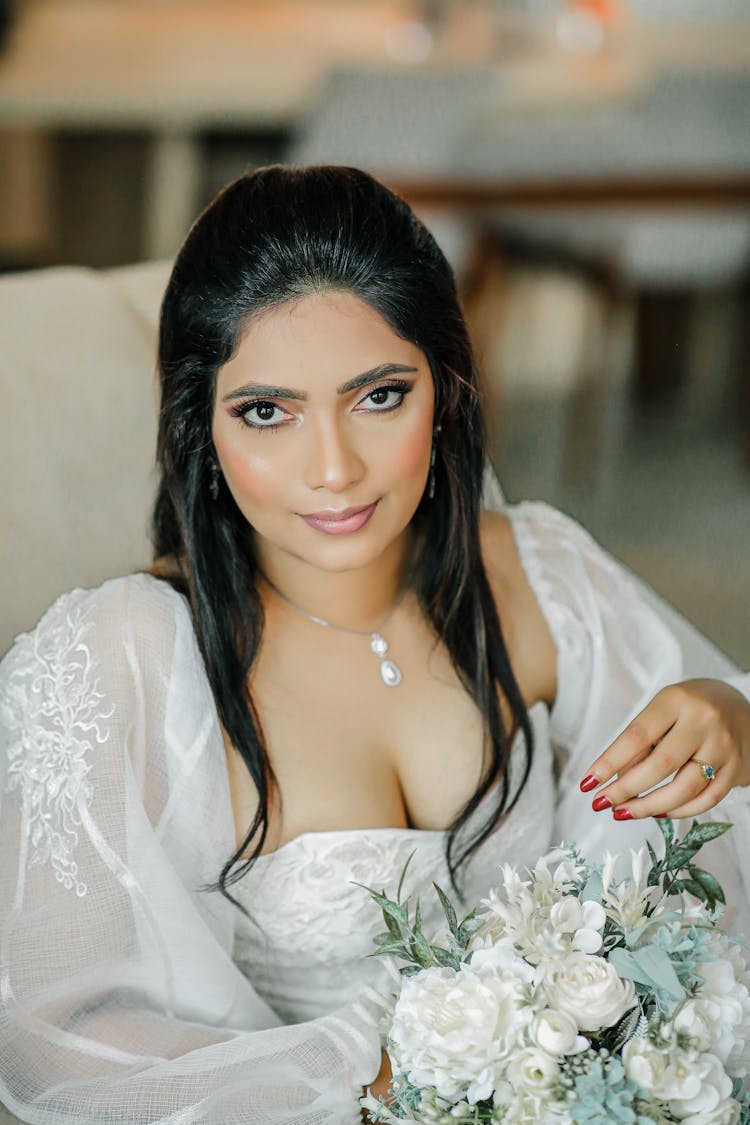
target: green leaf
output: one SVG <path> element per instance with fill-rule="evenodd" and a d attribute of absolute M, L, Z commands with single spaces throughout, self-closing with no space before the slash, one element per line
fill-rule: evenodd
<path fill-rule="evenodd" d="M 708 842 L 722 835 L 732 827 L 732 823 L 722 822 L 708 822 L 702 823 L 695 820 L 688 832 L 681 842 L 682 846 L 694 847 L 698 849 Z"/>
<path fill-rule="evenodd" d="M 702 893 L 698 893 L 689 886 L 685 888 L 697 897 L 706 901 L 711 908 L 718 902 L 725 904 L 726 900 L 722 887 L 714 875 L 707 871 L 696 867 L 689 868 L 691 879 L 685 881 L 697 884 Z"/>
<path fill-rule="evenodd" d="M 483 922 L 475 916 L 475 910 L 472 910 L 461 923 L 458 928 L 457 939 L 465 949 L 471 937 L 482 927 Z"/>
<path fill-rule="evenodd" d="M 601 904 L 603 894 L 603 887 L 601 875 L 598 871 L 592 871 L 589 875 L 580 897 L 580 901 L 594 901 Z"/>
<path fill-rule="evenodd" d="M 641 1007 L 637 1005 L 625 1014 L 613 1029 L 609 1029 L 612 1034 L 611 1042 L 608 1035 L 608 1045 L 610 1050 L 614 1052 L 619 1051 L 624 1044 L 632 1037 L 638 1025 L 641 1015 Z"/>
<path fill-rule="evenodd" d="M 446 967 L 457 971 L 460 967 L 460 961 L 458 957 L 444 949 L 434 946 L 430 946 L 431 953 L 434 961 L 442 967 Z"/>
<path fill-rule="evenodd" d="M 422 967 L 427 968 L 433 963 L 431 948 L 425 938 L 421 931 L 414 931 L 410 945 L 414 958 Z"/>
<path fill-rule="evenodd" d="M 674 823 L 671 819 L 668 818 L 664 819 L 659 819 L 657 823 L 665 842 L 667 849 L 669 849 L 674 839 L 675 833 Z"/>
<path fill-rule="evenodd" d="M 416 853 L 416 849 L 414 849 L 407 858 L 400 877 L 396 897 L 398 902 L 400 903 L 403 886 L 406 874 L 410 863 Z"/>
<path fill-rule="evenodd" d="M 408 928 L 408 917 L 406 909 L 399 904 L 387 898 L 386 896 L 371 892 L 373 898 L 381 908 L 386 919 L 389 917 L 393 919 L 401 925 Z"/>
<path fill-rule="evenodd" d="M 443 890 L 433 881 L 433 886 L 438 896 L 448 924 L 451 933 L 455 936 L 458 931 L 458 920 L 453 905 Z"/>
<path fill-rule="evenodd" d="M 700 849 L 701 844 L 691 845 L 680 844 L 671 851 L 667 858 L 667 870 L 672 871 L 677 871 L 686 866 L 694 857 Z"/>
<path fill-rule="evenodd" d="M 685 992 L 676 974 L 669 955 L 659 947 L 648 945 L 636 950 L 627 950 L 621 947 L 610 951 L 609 960 L 617 972 L 622 977 L 644 985 L 653 990 L 663 991 L 675 999 L 684 999 Z"/>
<path fill-rule="evenodd" d="M 383 914 L 384 922 L 387 927 L 390 936 L 396 938 L 402 938 L 402 931 L 398 922 L 388 913 L 384 911 Z"/>

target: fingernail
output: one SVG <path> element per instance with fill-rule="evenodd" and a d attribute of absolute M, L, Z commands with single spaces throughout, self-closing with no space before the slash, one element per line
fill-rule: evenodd
<path fill-rule="evenodd" d="M 613 818 L 618 821 L 625 821 L 633 819 L 633 814 L 626 808 L 617 808 L 613 814 Z"/>
<path fill-rule="evenodd" d="M 600 779 L 594 774 L 587 774 L 580 783 L 580 790 L 585 793 L 590 791 L 597 787 L 600 783 Z"/>
<path fill-rule="evenodd" d="M 668 818 L 668 814 L 666 813 L 662 813 L 660 814 L 653 814 L 653 818 L 657 819 Z"/>
<path fill-rule="evenodd" d="M 592 809 L 597 812 L 607 809 L 612 807 L 612 803 L 606 795 L 601 795 L 592 801 Z"/>

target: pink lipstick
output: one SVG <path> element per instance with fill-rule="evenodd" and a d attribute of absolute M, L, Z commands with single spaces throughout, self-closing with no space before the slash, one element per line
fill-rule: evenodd
<path fill-rule="evenodd" d="M 359 530 L 367 524 L 372 516 L 379 501 L 376 501 L 365 507 L 350 507 L 339 511 L 330 510 L 313 513 L 306 515 L 302 514 L 301 518 L 311 527 L 328 535 L 345 535 Z"/>

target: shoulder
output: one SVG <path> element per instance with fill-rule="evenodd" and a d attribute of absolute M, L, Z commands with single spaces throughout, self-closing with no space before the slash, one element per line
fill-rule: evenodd
<path fill-rule="evenodd" d="M 19 635 L 0 665 L 0 686 L 59 670 L 62 684 L 65 680 L 65 669 L 95 667 L 109 678 L 118 678 L 129 664 L 149 662 L 174 649 L 177 636 L 192 632 L 187 604 L 167 583 L 147 574 L 140 573 L 109 580 L 97 588 L 72 590 L 58 597 L 32 630 Z"/>

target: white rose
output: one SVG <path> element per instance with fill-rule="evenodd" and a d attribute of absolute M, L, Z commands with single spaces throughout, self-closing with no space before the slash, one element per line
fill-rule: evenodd
<path fill-rule="evenodd" d="M 560 1076 L 560 1069 L 557 1061 L 544 1051 L 533 1047 L 521 1049 L 516 1053 L 507 1068 L 507 1076 L 515 1089 L 532 1094 L 542 1094 L 557 1082 Z"/>
<path fill-rule="evenodd" d="M 576 1021 L 567 1013 L 547 1008 L 535 1016 L 531 1026 L 531 1034 L 534 1041 L 539 1047 L 553 1056 L 562 1056 L 576 1053 L 587 1048 L 590 1041 L 579 1035 Z"/>
<path fill-rule="evenodd" d="M 521 978 L 509 972 L 498 973 L 489 967 L 480 972 L 473 971 L 471 966 L 463 966 L 458 972 L 448 969 L 427 969 L 405 980 L 395 1006 L 390 1037 L 399 1066 L 417 1086 L 433 1086 L 441 1097 L 454 1102 L 464 1097 L 472 1104 L 491 1095 L 509 1056 L 517 1050 L 533 1014 L 525 999 L 525 984 Z"/>
<path fill-rule="evenodd" d="M 647 1091 L 652 1092 L 660 1082 L 669 1062 L 669 1054 L 664 1050 L 658 1048 L 645 1038 L 639 1037 L 628 1041 L 623 1048 L 622 1055 L 626 1076 L 639 1087 Z"/>
<path fill-rule="evenodd" d="M 538 969 L 538 978 L 543 984 L 549 1006 L 570 1014 L 581 1031 L 595 1031 L 612 1026 L 635 1004 L 635 990 L 633 982 L 620 979 L 613 966 L 600 957 L 577 952 L 572 952 L 558 959 L 546 963 Z"/>

